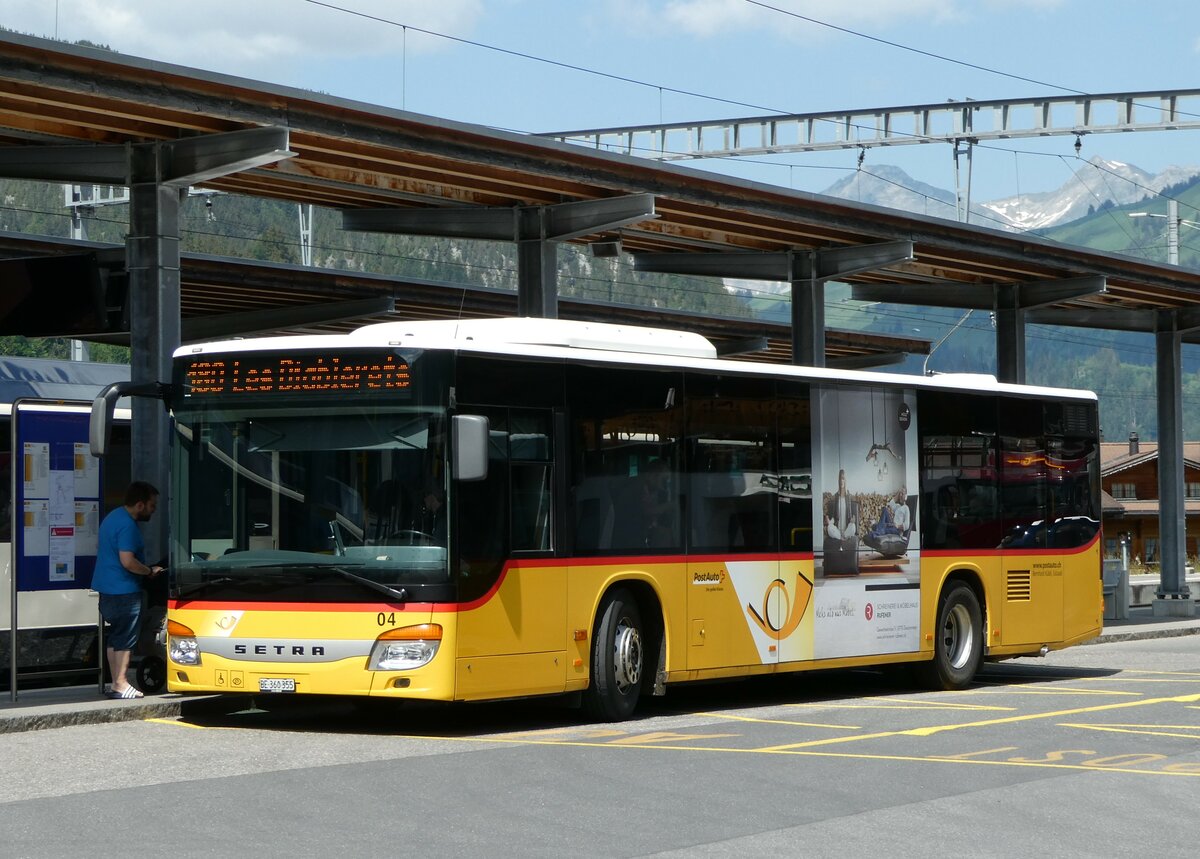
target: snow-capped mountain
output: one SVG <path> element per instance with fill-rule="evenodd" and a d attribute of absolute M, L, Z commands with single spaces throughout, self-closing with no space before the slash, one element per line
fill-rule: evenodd
<path fill-rule="evenodd" d="M 1154 176 L 1133 165 L 1097 158 L 1078 169 L 1077 176 L 1053 191 L 1026 194 L 972 205 L 972 221 L 981 225 L 1022 231 L 1052 226 L 1081 218 L 1105 205 L 1126 205 L 1200 176 L 1200 167 L 1173 166 Z M 838 181 L 824 191 L 825 195 L 950 219 L 957 219 L 953 192 L 937 188 L 913 179 L 898 167 L 876 165 Z"/>

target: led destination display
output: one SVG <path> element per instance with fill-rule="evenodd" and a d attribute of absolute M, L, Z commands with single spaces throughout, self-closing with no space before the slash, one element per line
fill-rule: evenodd
<path fill-rule="evenodd" d="M 185 364 L 182 373 L 184 397 L 232 396 L 251 394 L 287 394 L 292 393 L 345 395 L 350 394 L 408 390 L 412 386 L 409 364 L 396 354 L 332 353 L 306 353 L 247 353 L 218 357 L 198 357 Z"/>

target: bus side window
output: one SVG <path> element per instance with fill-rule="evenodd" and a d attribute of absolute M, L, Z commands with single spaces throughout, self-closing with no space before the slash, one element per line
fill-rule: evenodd
<path fill-rule="evenodd" d="M 760 552 L 776 550 L 779 468 L 777 464 L 775 385 L 767 380 L 693 374 L 686 376 L 687 395 L 689 551 L 713 551 Z"/>
<path fill-rule="evenodd" d="M 949 548 L 995 548 L 1002 538 L 997 486 L 996 407 L 993 398 L 924 390 L 917 395 L 920 432 L 920 484 L 923 490 L 918 507 L 929 514 L 920 516 L 923 547 L 932 549 Z"/>
<path fill-rule="evenodd" d="M 653 371 L 623 371 L 620 385 L 612 385 L 612 371 L 602 367 L 577 366 L 568 368 L 569 416 L 572 441 L 572 472 L 570 477 L 574 547 L 575 554 L 634 554 L 682 550 L 682 478 L 678 469 L 681 425 L 682 378 L 678 373 Z"/>

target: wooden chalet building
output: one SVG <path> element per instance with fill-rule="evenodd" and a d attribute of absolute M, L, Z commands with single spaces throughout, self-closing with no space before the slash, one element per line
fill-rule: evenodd
<path fill-rule="evenodd" d="M 1117 557 L 1120 553 L 1119 540 L 1122 535 L 1128 536 L 1130 564 L 1156 565 L 1160 560 L 1158 471 L 1158 444 L 1154 442 L 1141 442 L 1136 433 L 1131 433 L 1127 442 L 1101 442 L 1102 513 L 1105 557 Z M 1200 442 L 1184 442 L 1186 555 L 1190 559 L 1200 556 Z"/>

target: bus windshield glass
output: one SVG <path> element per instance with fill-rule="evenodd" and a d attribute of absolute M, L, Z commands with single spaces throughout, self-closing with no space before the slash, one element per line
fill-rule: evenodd
<path fill-rule="evenodd" d="M 175 403 L 175 495 L 171 595 L 175 599 L 340 602 L 444 599 L 449 597 L 446 415 L 441 403 L 423 403 L 414 395 L 399 401 L 387 396 L 335 399 L 322 393 L 307 403 L 302 395 L 281 401 L 268 396 L 183 399 Z"/>

